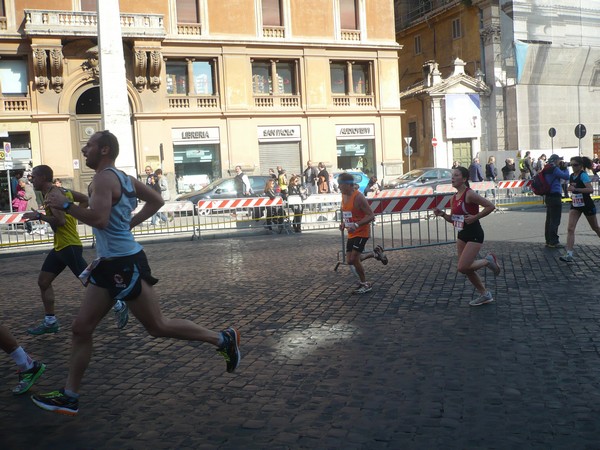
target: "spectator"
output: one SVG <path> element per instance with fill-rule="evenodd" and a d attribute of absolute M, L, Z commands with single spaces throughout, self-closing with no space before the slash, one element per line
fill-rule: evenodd
<path fill-rule="evenodd" d="M 304 201 L 307 197 L 308 193 L 306 189 L 302 187 L 301 182 L 300 176 L 295 176 L 290 179 L 289 186 L 288 195 L 298 195 Z M 297 203 L 291 206 L 294 214 L 292 223 L 294 232 L 301 233 L 301 223 L 303 211 L 303 204 Z"/>
<path fill-rule="evenodd" d="M 317 193 L 317 185 L 318 171 L 316 167 L 314 167 L 312 161 L 309 160 L 307 163 L 307 167 L 304 171 L 304 177 L 305 187 L 307 188 L 309 196 Z"/>
<path fill-rule="evenodd" d="M 154 173 L 155 177 L 155 182 L 153 186 L 160 193 L 162 198 L 166 202 L 170 200 L 170 194 L 168 186 L 168 180 L 164 177 L 162 169 L 158 168 Z M 172 215 L 168 218 L 164 212 L 158 211 L 152 218 L 152 225 L 155 225 L 157 218 L 163 223 L 167 223 L 167 219 L 172 221 L 173 219 Z"/>
<path fill-rule="evenodd" d="M 286 199 L 287 201 L 288 189 L 288 180 L 285 169 L 282 168 L 282 166 L 277 166 L 277 168 L 278 176 L 277 181 L 279 185 L 281 196 L 285 202 Z"/>
<path fill-rule="evenodd" d="M 534 165 L 533 169 L 536 174 L 542 171 L 544 167 L 546 164 L 546 160 L 547 158 L 545 154 L 542 154 L 537 160 Z"/>
<path fill-rule="evenodd" d="M 333 174 L 330 174 L 329 177 L 329 182 L 330 192 L 333 193 L 340 193 L 339 186 L 339 185 L 336 179 Z"/>
<path fill-rule="evenodd" d="M 561 180 L 569 180 L 569 173 L 563 159 L 556 154 L 552 154 L 548 160 L 547 166 L 543 169 L 545 178 L 550 186 L 550 193 L 545 195 L 546 214 L 545 227 L 545 236 L 546 246 L 550 248 L 561 248 L 562 246 L 559 242 L 558 229 L 560 225 L 562 209 L 561 192 Z"/>
<path fill-rule="evenodd" d="M 369 196 L 369 194 L 376 195 L 380 190 L 380 186 L 378 183 L 377 177 L 375 176 L 371 176 L 367 185 L 364 191 L 365 196 Z"/>
<path fill-rule="evenodd" d="M 16 194 L 13 198 L 12 203 L 13 211 L 18 212 L 22 212 L 27 211 L 27 207 L 28 201 L 26 198 L 26 194 L 25 187 L 26 181 L 20 181 L 22 180 L 26 180 L 25 178 L 21 178 L 17 183 Z"/>
<path fill-rule="evenodd" d="M 55 178 L 53 181 L 54 186 L 58 187 L 62 187 L 62 182 L 60 178 Z"/>
<path fill-rule="evenodd" d="M 24 198 L 27 202 L 25 211 L 38 210 L 38 204 L 33 186 L 26 178 L 20 178 L 19 183 L 24 190 L 25 194 Z"/>
<path fill-rule="evenodd" d="M 236 193 L 238 197 L 248 197 L 253 193 L 248 176 L 243 172 L 242 168 L 239 165 L 235 167 L 236 176 L 234 178 L 234 182 Z"/>
<path fill-rule="evenodd" d="M 269 168 L 268 171 L 269 176 L 275 180 L 276 182 L 278 178 L 274 170 L 275 169 Z"/>
<path fill-rule="evenodd" d="M 482 169 L 479 158 L 474 158 L 470 166 L 469 167 L 469 179 L 473 182 L 480 182 L 484 180 Z"/>
<path fill-rule="evenodd" d="M 329 182 L 329 174 L 323 162 L 319 162 L 318 167 L 319 171 L 318 176 L 318 193 L 330 193 Z"/>
<path fill-rule="evenodd" d="M 455 169 L 460 166 L 460 162 L 455 160 L 452 165 L 451 169 Z"/>
<path fill-rule="evenodd" d="M 515 178 L 515 172 L 516 170 L 515 163 L 514 159 L 510 158 L 505 159 L 505 166 L 501 168 L 502 172 L 504 181 L 505 180 L 514 180 Z M 508 196 L 509 198 L 513 196 L 513 191 L 512 189 L 508 189 Z"/>
<path fill-rule="evenodd" d="M 521 172 L 521 179 L 527 180 L 532 178 L 533 172 L 532 159 L 530 155 L 530 151 L 526 151 L 525 157 L 520 160 L 519 164 L 519 168 Z"/>
<path fill-rule="evenodd" d="M 283 210 L 281 206 L 266 206 L 266 220 L 267 230 L 272 233 L 272 224 L 277 222 L 279 234 L 283 229 Z M 267 180 L 264 189 L 264 195 L 268 197 L 270 200 L 274 200 L 278 197 L 275 191 L 275 181 L 271 178 Z"/>
<path fill-rule="evenodd" d="M 17 195 L 18 188 L 19 184 L 19 180 L 23 177 L 23 170 L 19 170 L 14 173 L 14 174 L 10 181 L 11 197 L 12 198 L 14 199 Z"/>
<path fill-rule="evenodd" d="M 486 181 L 490 181 L 495 183 L 498 175 L 496 166 L 495 165 L 495 157 L 491 155 L 488 159 L 488 163 L 487 163 L 485 168 L 486 174 Z M 491 193 L 495 200 L 496 194 L 495 189 L 491 189 Z M 487 195 L 487 190 L 486 192 L 486 197 Z"/>

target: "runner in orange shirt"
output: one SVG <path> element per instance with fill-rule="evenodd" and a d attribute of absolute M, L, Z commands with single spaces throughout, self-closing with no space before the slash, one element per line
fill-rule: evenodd
<path fill-rule="evenodd" d="M 374 219 L 374 214 L 366 199 L 360 191 L 355 188 L 355 182 L 353 176 L 345 172 L 339 176 L 338 181 L 339 187 L 342 193 L 342 221 L 340 225 L 340 230 L 348 230 L 348 238 L 346 248 L 346 261 L 360 281 L 360 285 L 354 293 L 363 294 L 372 290 L 372 284 L 366 281 L 366 277 L 362 263 L 365 259 L 371 258 L 375 258 L 386 265 L 388 260 L 381 246 L 377 245 L 372 252 L 363 253 L 367 241 L 370 235 L 370 224 Z"/>

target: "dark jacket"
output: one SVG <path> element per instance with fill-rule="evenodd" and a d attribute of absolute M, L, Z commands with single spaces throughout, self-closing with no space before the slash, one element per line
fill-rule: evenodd
<path fill-rule="evenodd" d="M 469 177 L 470 181 L 475 182 L 479 182 L 484 180 L 483 176 L 481 164 L 473 162 L 469 167 Z"/>
<path fill-rule="evenodd" d="M 486 165 L 486 177 L 489 181 L 490 179 L 495 180 L 497 176 L 497 170 L 494 163 L 489 163 L 487 164 Z"/>
<path fill-rule="evenodd" d="M 502 167 L 503 179 L 506 180 L 514 180 L 515 178 L 515 174 L 516 168 L 515 163 L 511 164 L 506 163 L 504 167 Z"/>

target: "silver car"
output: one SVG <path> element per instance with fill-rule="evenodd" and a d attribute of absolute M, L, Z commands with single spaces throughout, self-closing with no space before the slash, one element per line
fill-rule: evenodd
<path fill-rule="evenodd" d="M 388 182 L 384 185 L 384 189 L 397 189 L 417 187 L 430 187 L 435 190 L 438 185 L 443 184 L 451 184 L 452 170 L 447 168 L 431 168 L 429 167 L 412 170 L 395 179 Z"/>

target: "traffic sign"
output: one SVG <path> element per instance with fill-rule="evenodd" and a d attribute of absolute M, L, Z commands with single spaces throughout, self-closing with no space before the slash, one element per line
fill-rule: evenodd
<path fill-rule="evenodd" d="M 3 142 L 4 159 L 7 161 L 9 161 L 12 159 L 11 154 L 11 143 L 9 142 Z"/>
<path fill-rule="evenodd" d="M 0 150 L 0 161 L 4 161 L 5 157 L 5 153 L 4 150 Z"/>
<path fill-rule="evenodd" d="M 431 141 L 431 143 L 434 148 L 436 147 L 438 143 L 437 138 L 433 137 Z"/>
<path fill-rule="evenodd" d="M 556 129 L 553 127 L 551 127 L 548 131 L 549 136 L 552 138 L 554 138 L 556 135 Z"/>
<path fill-rule="evenodd" d="M 577 124 L 574 131 L 575 132 L 575 136 L 579 139 L 581 139 L 585 137 L 586 133 L 586 127 L 582 124 Z"/>
<path fill-rule="evenodd" d="M 412 147 L 411 147 L 408 145 L 407 145 L 404 150 L 404 153 L 405 155 L 410 157 L 412 155 L 413 151 Z"/>

